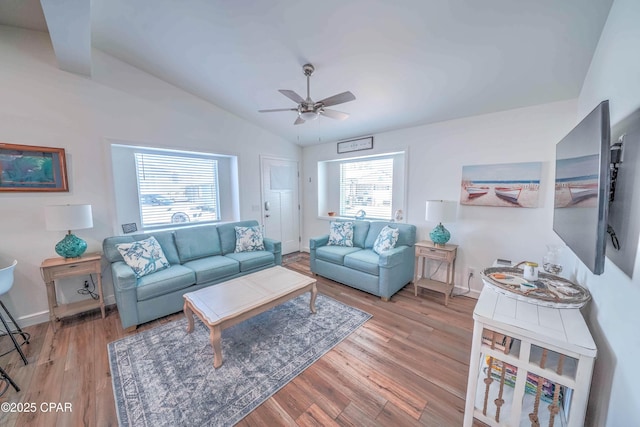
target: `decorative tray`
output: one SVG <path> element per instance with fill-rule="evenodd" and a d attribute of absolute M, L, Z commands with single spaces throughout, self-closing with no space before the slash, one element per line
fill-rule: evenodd
<path fill-rule="evenodd" d="M 484 283 L 499 293 L 534 304 L 557 308 L 579 308 L 585 305 L 591 298 L 589 291 L 585 288 L 561 277 L 541 272 L 537 281 L 528 281 L 523 278 L 523 270 L 515 267 L 491 267 L 483 270 L 481 274 Z"/>

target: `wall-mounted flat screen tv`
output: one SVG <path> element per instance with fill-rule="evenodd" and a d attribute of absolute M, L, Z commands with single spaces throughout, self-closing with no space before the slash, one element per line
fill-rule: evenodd
<path fill-rule="evenodd" d="M 609 199 L 610 173 L 610 134 L 609 101 L 603 101 L 556 145 L 556 166 L 553 229 L 582 262 L 595 274 L 602 274 L 604 270 Z"/>

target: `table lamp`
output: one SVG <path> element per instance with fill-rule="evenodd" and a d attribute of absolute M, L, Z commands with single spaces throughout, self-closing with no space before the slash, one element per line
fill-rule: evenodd
<path fill-rule="evenodd" d="M 45 207 L 45 215 L 46 229 L 49 231 L 68 231 L 68 234 L 61 241 L 56 244 L 55 249 L 56 253 L 62 257 L 67 258 L 74 258 L 79 257 L 87 250 L 87 242 L 71 233 L 71 230 L 93 228 L 92 211 L 91 205 L 86 204 L 84 205 L 57 205 Z"/>
<path fill-rule="evenodd" d="M 430 200 L 426 202 L 426 211 L 425 220 L 431 222 L 436 222 L 440 223 L 429 233 L 431 240 L 436 246 L 443 247 L 450 239 L 450 233 L 442 224 L 442 222 L 451 222 L 455 221 L 456 211 L 456 202 L 452 201 L 438 200 Z"/>

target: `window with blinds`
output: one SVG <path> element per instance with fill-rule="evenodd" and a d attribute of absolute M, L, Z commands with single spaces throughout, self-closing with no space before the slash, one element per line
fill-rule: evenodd
<path fill-rule="evenodd" d="M 218 182 L 218 161 L 210 156 L 188 153 L 165 154 L 138 152 L 134 154 L 138 186 L 138 193 L 140 197 L 140 210 L 143 229 L 196 222 L 205 222 L 218 221 L 220 217 Z"/>
<path fill-rule="evenodd" d="M 340 164 L 340 216 L 353 217 L 359 210 L 365 210 L 367 218 L 392 219 L 393 171 L 393 158 L 382 158 L 344 162 Z"/>

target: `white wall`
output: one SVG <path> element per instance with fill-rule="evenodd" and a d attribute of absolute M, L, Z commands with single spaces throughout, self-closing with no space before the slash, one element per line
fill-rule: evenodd
<path fill-rule="evenodd" d="M 604 275 L 592 276 L 580 263 L 576 262 L 576 274 L 589 289 L 593 297 L 588 309 L 588 322 L 598 348 L 598 357 L 596 362 L 588 415 L 589 426 L 640 426 L 640 364 L 637 359 L 640 352 L 640 311 L 637 306 L 640 301 L 640 257 L 636 257 L 632 275 L 633 279 L 624 274 L 607 258 Z M 578 118 L 584 116 L 602 100 L 609 99 L 612 126 L 640 108 L 640 57 L 637 52 L 640 47 L 640 3 L 636 0 L 615 0 L 602 34 L 579 98 Z M 640 217 L 638 209 L 625 213 L 632 218 Z M 621 239 L 630 238 L 622 234 Z"/>
<path fill-rule="evenodd" d="M 472 266 L 479 270 L 492 264 L 496 258 L 507 258 L 517 262 L 527 259 L 541 262 L 546 250 L 546 244 L 561 242 L 552 230 L 554 168 L 551 164 L 555 158 L 555 145 L 575 124 L 577 101 L 567 101 L 456 120 L 384 133 L 375 135 L 373 150 L 367 150 L 366 154 L 382 153 L 406 150 L 408 159 L 407 201 L 406 222 L 418 226 L 418 239 L 428 239 L 428 233 L 436 225 L 425 222 L 425 201 L 432 199 L 460 200 L 462 165 L 543 161 L 540 205 L 538 209 L 458 206 L 457 222 L 446 225 L 452 235 L 450 242 L 460 245 L 456 266 L 456 285 L 466 288 L 466 266 Z M 328 143 L 303 148 L 304 241 L 308 251 L 308 238 L 328 233 L 328 222 L 318 218 L 317 162 L 349 156 L 336 154 L 336 143 Z M 471 288 L 477 293 L 481 288 L 480 277 L 471 280 Z"/>
<path fill-rule="evenodd" d="M 0 259 L 18 258 L 15 284 L 5 301 L 24 325 L 48 320 L 48 308 L 45 288 L 38 269 L 43 259 L 57 256 L 53 247 L 65 234 L 45 231 L 43 208 L 48 204 L 89 203 L 93 206 L 94 228 L 75 233 L 88 241 L 89 251 L 100 251 L 103 238 L 120 232 L 115 219 L 112 196 L 109 140 L 126 141 L 161 147 L 173 147 L 239 156 L 238 173 L 240 181 L 240 216 L 244 219 L 260 219 L 260 195 L 259 154 L 298 159 L 302 153 L 300 148 L 208 103 L 121 62 L 99 51 L 93 50 L 93 77 L 89 79 L 59 70 L 47 34 L 0 26 L 0 137 L 0 142 L 66 148 L 70 189 L 69 193 L 0 193 Z M 105 288 L 105 295 L 113 302 L 111 283 Z M 78 286 L 73 283 L 62 283 L 72 294 Z"/>
<path fill-rule="evenodd" d="M 612 126 L 640 109 L 640 57 L 637 53 L 640 43 L 640 3 L 636 0 L 615 0 L 578 100 L 526 108 L 375 135 L 375 151 L 383 152 L 409 147 L 409 178 L 407 222 L 418 225 L 420 238 L 426 238 L 430 227 L 424 221 L 424 202 L 428 197 L 458 200 L 461 165 L 529 161 L 543 161 L 543 174 L 541 208 L 528 210 L 499 208 L 459 207 L 457 224 L 451 226 L 452 242 L 461 245 L 457 271 L 462 273 L 467 265 L 483 268 L 498 256 L 517 260 L 528 259 L 541 260 L 546 243 L 560 242 L 552 229 L 553 194 L 551 184 L 554 178 L 555 144 L 603 99 L 610 99 Z M 590 289 L 593 298 L 583 311 L 598 348 L 586 423 L 590 426 L 640 426 L 640 364 L 637 359 L 640 352 L 640 309 L 640 255 L 636 257 L 631 279 L 607 258 L 604 275 L 594 276 L 566 249 L 563 255 L 564 273 Z M 303 148 L 305 211 L 305 238 L 326 233 L 328 223 L 317 219 L 317 190 L 309 178 L 316 176 L 316 161 L 336 157 L 334 143 Z M 625 214 L 633 218 L 640 218 L 640 212 L 635 209 Z M 480 290 L 480 281 L 473 281 L 473 288 Z M 461 286 L 462 274 L 457 274 L 457 285 Z"/>

